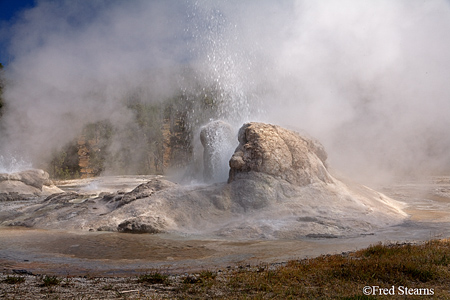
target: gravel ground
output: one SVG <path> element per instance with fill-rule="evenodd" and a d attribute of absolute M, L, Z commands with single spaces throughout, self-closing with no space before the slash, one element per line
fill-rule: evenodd
<path fill-rule="evenodd" d="M 138 282 L 138 277 L 67 277 L 57 277 L 57 281 L 53 284 L 44 284 L 50 281 L 54 278 L 38 275 L 8 275 L 4 273 L 0 275 L 0 298 L 5 299 L 148 299 L 175 298 L 177 288 L 186 276 L 172 275 L 168 278 L 170 284 L 151 284 Z M 11 278 L 23 278 L 23 282 L 17 283 L 11 283 Z"/>
<path fill-rule="evenodd" d="M 79 277 L 75 276 L 61 277 L 43 275 L 29 274 L 24 270 L 18 270 L 0 273 L 0 299 L 118 299 L 186 299 L 187 295 L 183 291 L 183 286 L 199 282 L 204 274 L 213 274 L 215 282 L 225 281 L 227 277 L 235 271 L 242 270 L 248 270 L 257 271 L 260 266 L 248 266 L 242 266 L 228 267 L 224 270 L 210 271 L 203 271 L 199 273 L 188 273 L 172 275 L 167 275 L 154 271 L 139 276 L 119 277 L 91 277 L 87 276 Z M 155 275 L 153 274 L 164 275 L 164 283 L 155 283 L 148 280 L 142 280 L 143 277 Z M 275 268 L 285 263 L 277 263 L 266 266 L 270 269 Z M 222 296 L 217 294 L 208 296 L 212 297 Z"/>

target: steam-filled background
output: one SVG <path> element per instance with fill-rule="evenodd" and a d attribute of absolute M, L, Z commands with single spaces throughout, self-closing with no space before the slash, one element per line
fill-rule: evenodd
<path fill-rule="evenodd" d="M 100 1 L 48 1 L 42 0 L 1 26 L 0 37 L 7 47 L 8 59 L 2 72 L 4 81 L 0 136 L 0 160 L 3 170 L 11 170 L 19 164 L 50 169 L 56 175 L 68 175 L 71 171 L 61 166 L 88 141 L 95 140 L 89 149 L 92 163 L 97 159 L 97 174 L 136 174 L 156 172 L 165 173 L 194 161 L 198 129 L 211 119 L 224 119 L 237 128 L 245 121 L 263 121 L 306 132 L 325 144 L 331 167 L 356 179 L 365 180 L 446 172 L 450 171 L 450 2 L 446 0 L 378 0 L 302 1 L 298 0 L 200 1 Z"/>

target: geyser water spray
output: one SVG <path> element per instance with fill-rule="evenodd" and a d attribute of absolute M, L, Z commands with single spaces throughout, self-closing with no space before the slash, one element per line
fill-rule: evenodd
<path fill-rule="evenodd" d="M 12 59 L 5 69 L 10 84 L 4 90 L 6 112 L 1 119 L 6 138 L 1 139 L 1 148 L 22 149 L 36 166 L 49 157 L 52 152 L 75 138 L 85 124 L 107 119 L 121 132 L 133 131 L 128 126 L 134 115 L 124 104 L 124 97 L 137 90 L 144 90 L 142 101 L 153 104 L 191 87 L 177 86 L 176 75 L 189 68 L 196 84 L 215 91 L 215 114 L 210 116 L 212 120 L 224 120 L 237 129 L 246 121 L 261 121 L 304 130 L 322 142 L 328 150 L 332 165 L 354 177 L 361 178 L 386 171 L 407 170 L 411 173 L 423 173 L 422 169 L 449 170 L 450 162 L 448 129 L 450 125 L 449 106 L 450 89 L 447 80 L 450 74 L 450 4 L 446 0 L 314 1 L 291 0 L 281 1 L 258 0 L 242 1 L 137 1 L 80 2 L 71 1 L 41 1 L 5 27 Z M 197 131 L 208 122 L 195 125 Z M 123 142 L 118 134 L 116 145 Z"/>
<path fill-rule="evenodd" d="M 10 155 L 0 155 L 0 173 L 13 173 L 23 171 L 29 169 L 33 168 L 32 167 L 31 163 L 22 158 Z"/>

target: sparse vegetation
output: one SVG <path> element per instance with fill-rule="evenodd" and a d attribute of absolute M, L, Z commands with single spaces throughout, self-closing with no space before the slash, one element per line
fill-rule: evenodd
<path fill-rule="evenodd" d="M 204 270 L 206 271 L 202 271 L 199 275 L 200 279 L 205 280 L 203 281 L 213 280 L 217 277 L 217 273 L 213 272 L 209 270 Z"/>
<path fill-rule="evenodd" d="M 78 153 L 78 148 L 76 143 L 68 143 L 63 149 L 59 151 L 54 153 L 52 161 L 50 162 L 49 173 L 52 178 L 63 179 L 70 179 L 79 178 L 80 172 L 79 160 Z"/>
<path fill-rule="evenodd" d="M 201 299 L 207 295 L 223 295 L 223 299 L 336 299 L 367 299 L 382 298 L 386 295 L 365 295 L 362 290 L 366 286 L 376 286 L 382 288 L 389 288 L 393 286 L 397 289 L 395 295 L 387 295 L 390 299 L 403 298 L 401 287 L 406 287 L 424 293 L 430 293 L 431 288 L 435 298 L 446 299 L 450 296 L 448 286 L 450 282 L 450 272 L 449 265 L 450 241 L 431 241 L 421 245 L 402 244 L 390 245 L 378 244 L 357 252 L 341 255 L 329 255 L 297 261 L 291 261 L 282 266 L 277 267 L 268 265 L 249 269 L 242 268 L 217 281 L 215 276 L 205 276 L 210 280 L 184 280 L 178 291 L 185 297 Z"/>
<path fill-rule="evenodd" d="M 45 275 L 42 279 L 43 283 L 42 284 L 43 286 L 48 287 L 52 286 L 59 285 L 61 281 L 57 276 L 49 276 Z"/>
<path fill-rule="evenodd" d="M 141 275 L 138 277 L 138 281 L 139 283 L 158 284 L 166 284 L 169 282 L 168 279 L 168 275 L 164 275 L 160 273 L 155 271 L 147 274 Z"/>
<path fill-rule="evenodd" d="M 11 284 L 17 284 L 25 282 L 25 278 L 24 277 L 16 276 L 7 276 L 3 281 L 4 283 Z"/>
<path fill-rule="evenodd" d="M 63 285 L 51 291 L 54 296 L 63 298 L 86 297 L 86 289 L 97 298 L 118 296 L 136 299 L 258 299 L 405 299 L 405 288 L 412 292 L 421 293 L 421 299 L 427 299 L 431 296 L 435 299 L 450 299 L 450 240 L 435 240 L 420 244 L 377 244 L 356 252 L 333 255 L 328 255 L 274 265 L 270 264 L 231 268 L 224 271 L 205 270 L 201 272 L 179 275 L 166 275 L 156 271 L 141 275 L 135 280 L 117 278 L 111 281 L 105 278 L 84 278 L 84 288 L 77 288 L 78 280 L 72 281 L 70 285 Z M 16 285 L 12 288 L 8 288 L 15 280 L 11 275 L 2 280 L 4 295 L 12 299 L 17 295 L 26 298 L 25 285 Z M 55 276 L 44 276 L 44 286 L 58 285 L 61 281 Z M 383 291 L 376 290 L 375 294 L 364 294 L 364 287 L 377 287 Z M 391 289 L 395 294 L 388 294 Z"/>

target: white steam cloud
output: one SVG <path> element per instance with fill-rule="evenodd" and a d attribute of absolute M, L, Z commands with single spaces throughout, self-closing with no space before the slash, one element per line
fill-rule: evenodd
<path fill-rule="evenodd" d="M 223 90 L 230 122 L 235 124 L 250 120 L 260 120 L 304 130 L 320 140 L 328 150 L 332 166 L 358 177 L 371 177 L 384 172 L 425 172 L 448 171 L 450 167 L 450 83 L 450 4 L 444 0 L 417 1 L 413 0 L 269 1 L 38 1 L 36 7 L 24 12 L 21 18 L 10 26 L 10 52 L 14 59 L 8 64 L 6 72 L 9 84 L 5 94 L 7 105 L 0 140 L 2 152 L 22 153 L 36 163 L 47 158 L 53 149 L 73 139 L 85 123 L 108 119 L 117 124 L 126 123 L 131 116 L 122 103 L 123 96 L 138 88 L 148 101 L 157 101 L 183 88 L 182 71 L 187 69 L 207 83 L 214 83 Z"/>

